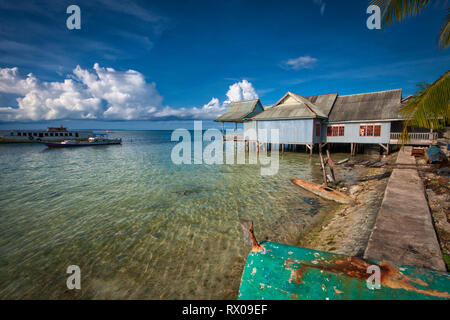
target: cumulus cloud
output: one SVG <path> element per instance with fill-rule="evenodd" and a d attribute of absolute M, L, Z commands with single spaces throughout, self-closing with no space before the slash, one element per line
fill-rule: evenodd
<path fill-rule="evenodd" d="M 315 58 L 308 56 L 301 56 L 297 58 L 293 58 L 283 62 L 282 65 L 283 68 L 290 70 L 311 69 L 313 68 L 318 60 Z"/>
<path fill-rule="evenodd" d="M 135 70 L 119 71 L 112 68 L 105 68 L 96 63 L 92 69 L 84 69 L 78 66 L 61 82 L 48 82 L 39 80 L 31 73 L 25 76 L 21 75 L 18 68 L 0 68 L 0 92 L 19 95 L 17 99 L 18 107 L 0 106 L 0 121 L 30 121 L 65 119 L 135 120 L 180 119 L 212 119 L 224 112 L 229 104 L 234 101 L 253 99 L 258 97 L 251 83 L 246 80 L 231 85 L 226 95 L 228 99 L 221 104 L 218 98 L 213 98 L 206 104 L 201 107 L 183 108 L 173 108 L 163 105 L 163 98 L 156 89 L 156 84 L 146 82 L 144 75 Z"/>
<path fill-rule="evenodd" d="M 258 95 L 252 84 L 246 80 L 242 80 L 231 85 L 226 95 L 228 99 L 221 103 L 218 98 L 214 97 L 206 104 L 199 108 L 195 107 L 191 108 L 183 108 L 175 109 L 168 107 L 164 108 L 156 114 L 158 117 L 162 117 L 169 118 L 167 117 L 198 119 L 213 119 L 225 112 L 231 102 L 236 102 L 240 101 L 257 99 Z"/>
<path fill-rule="evenodd" d="M 229 99 L 225 102 L 227 103 L 235 102 L 237 101 L 250 100 L 257 99 L 258 95 L 253 87 L 251 83 L 244 79 L 242 81 L 235 83 L 229 87 L 229 89 L 226 95 Z"/>

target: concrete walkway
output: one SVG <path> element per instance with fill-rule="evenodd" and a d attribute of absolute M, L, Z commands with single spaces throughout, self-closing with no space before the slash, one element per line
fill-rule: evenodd
<path fill-rule="evenodd" d="M 402 265 L 411 265 L 435 270 L 446 271 L 441 251 L 433 225 L 431 215 L 425 195 L 422 182 L 416 169 L 394 169 L 387 185 L 383 201 L 378 214 L 374 228 L 365 251 L 364 258 L 379 260 L 385 260 Z M 406 164 L 415 164 L 415 158 L 410 156 L 412 147 L 405 147 L 405 150 L 399 151 L 397 163 Z"/>

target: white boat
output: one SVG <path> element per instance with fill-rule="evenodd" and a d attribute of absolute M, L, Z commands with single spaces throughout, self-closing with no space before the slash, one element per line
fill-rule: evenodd
<path fill-rule="evenodd" d="M 49 127 L 45 130 L 9 130 L 0 132 L 0 143 L 28 142 L 37 142 L 46 141 L 55 142 L 67 140 L 86 141 L 93 136 L 93 130 L 69 130 L 62 126 L 60 127 Z"/>
<path fill-rule="evenodd" d="M 92 137 L 88 138 L 88 141 L 84 142 L 75 140 L 66 140 L 62 142 L 49 142 L 45 141 L 41 142 L 50 148 L 56 148 L 79 147 L 91 146 L 106 145 L 114 145 L 121 144 L 121 138 L 119 138 L 109 139 L 102 135 L 94 137 Z"/>

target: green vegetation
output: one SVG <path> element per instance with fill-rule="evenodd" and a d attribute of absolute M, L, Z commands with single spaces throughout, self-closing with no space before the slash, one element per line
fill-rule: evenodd
<path fill-rule="evenodd" d="M 403 144 L 408 138 L 408 127 L 413 126 L 421 127 L 431 129 L 441 129 L 449 124 L 450 116 L 450 107 L 449 103 L 450 97 L 450 71 L 446 71 L 440 78 L 430 85 L 419 84 L 420 88 L 413 98 L 409 100 L 405 106 L 400 109 L 399 113 L 406 119 L 401 137 Z M 419 14 L 430 5 L 431 0 L 372 0 L 371 3 L 379 6 L 382 12 L 382 23 L 384 28 L 388 28 L 391 24 L 402 21 L 408 17 L 415 16 Z M 444 49 L 450 45 L 450 10 L 447 8 L 447 13 L 440 31 L 438 39 L 438 47 Z"/>

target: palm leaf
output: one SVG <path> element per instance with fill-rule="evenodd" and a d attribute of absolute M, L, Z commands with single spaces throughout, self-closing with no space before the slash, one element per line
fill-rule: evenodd
<path fill-rule="evenodd" d="M 405 120 L 401 138 L 403 145 L 408 139 L 408 127 L 411 126 L 421 127 L 431 129 L 440 129 L 450 122 L 450 71 L 448 71 L 432 84 L 425 88 L 422 88 L 415 97 L 408 101 L 407 105 L 399 109 L 399 113 Z"/>
<path fill-rule="evenodd" d="M 443 48 L 447 48 L 449 46 L 450 42 L 450 10 L 448 10 L 446 21 L 442 27 L 440 31 L 439 38 L 439 47 Z"/>
<path fill-rule="evenodd" d="M 430 3 L 430 0 L 372 0 L 371 4 L 379 6 L 381 10 L 382 16 L 382 23 L 385 28 L 387 28 L 395 22 L 402 22 L 405 18 L 417 15 Z"/>

